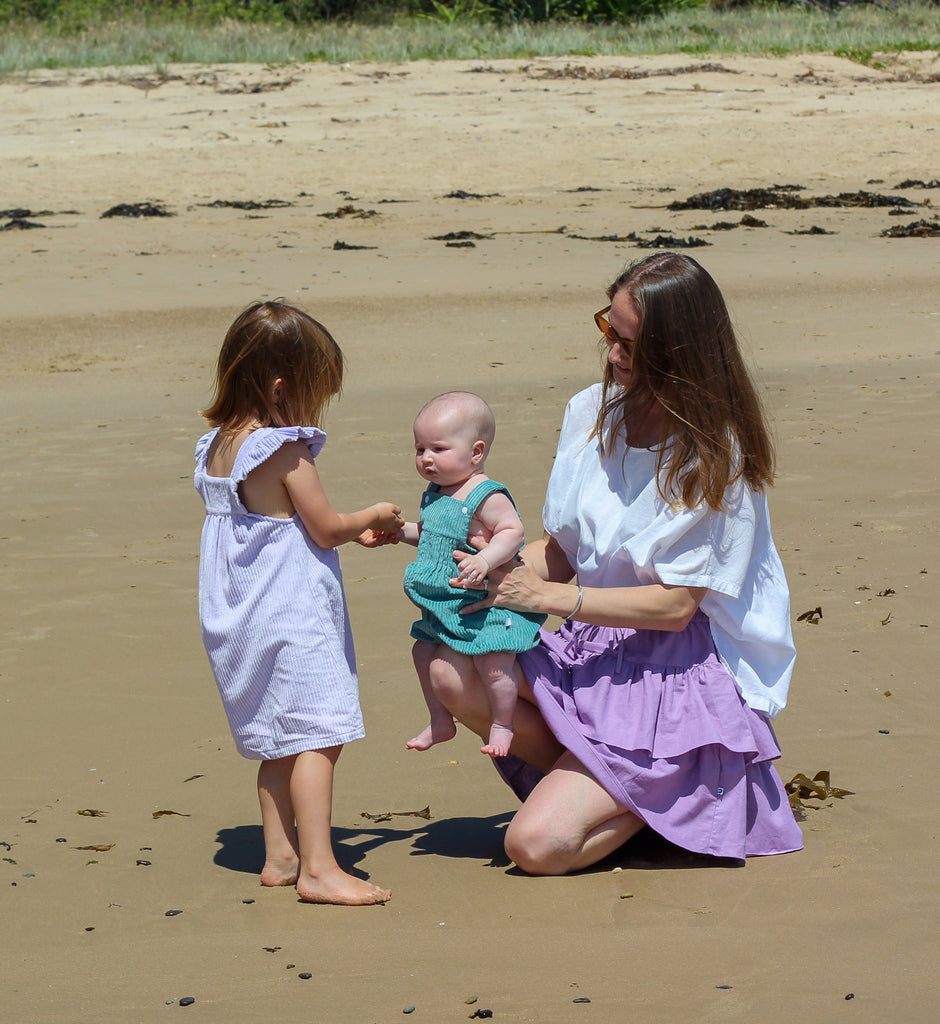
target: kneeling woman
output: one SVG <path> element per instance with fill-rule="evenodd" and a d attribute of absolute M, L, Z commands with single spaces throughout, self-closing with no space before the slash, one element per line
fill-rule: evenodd
<path fill-rule="evenodd" d="M 594 864 L 647 825 L 673 843 L 698 853 L 739 859 L 798 850 L 803 842 L 772 760 L 780 755 L 770 720 L 784 707 L 794 660 L 786 578 L 771 536 L 765 490 L 773 481 L 774 458 L 758 395 L 745 367 L 723 297 L 714 281 L 697 262 L 683 255 L 660 252 L 627 268 L 609 289 L 610 306 L 594 316 L 608 347 L 603 381 L 574 396 L 567 408 L 543 511 L 544 538 L 525 547 L 523 563 L 490 571 L 487 596 L 466 610 L 492 605 L 566 618 L 557 634 L 543 631 L 539 646 L 518 657 L 527 682 L 520 691 L 511 756 L 495 762 L 525 802 L 508 827 L 505 850 L 519 867 L 533 874 L 561 874 Z M 469 658 L 448 651 L 432 664 L 432 685 L 443 704 L 466 726 L 485 738 L 490 726 L 485 692 Z"/>

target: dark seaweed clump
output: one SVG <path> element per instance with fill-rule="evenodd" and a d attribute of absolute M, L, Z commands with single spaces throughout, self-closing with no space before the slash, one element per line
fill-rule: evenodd
<path fill-rule="evenodd" d="M 20 230 L 41 229 L 47 226 L 37 222 L 30 221 L 23 217 L 14 217 L 5 224 L 0 227 L 0 231 Z"/>
<path fill-rule="evenodd" d="M 129 204 L 119 204 L 110 208 L 100 215 L 101 218 L 124 217 L 138 218 L 145 217 L 169 217 L 174 215 L 159 204 L 148 202 Z"/>
<path fill-rule="evenodd" d="M 462 231 L 454 231 L 438 236 L 429 236 L 429 240 L 436 240 L 448 242 L 457 242 L 462 241 L 491 239 L 495 236 L 491 234 L 481 234 L 473 231 L 466 230 Z"/>
<path fill-rule="evenodd" d="M 881 231 L 881 237 L 940 237 L 940 222 L 921 220 L 904 225 L 896 225 Z"/>
<path fill-rule="evenodd" d="M 749 210 L 776 207 L 795 209 L 806 209 L 810 202 L 793 193 L 800 191 L 804 186 L 788 185 L 782 186 L 778 185 L 771 188 L 761 188 L 742 190 L 723 188 L 693 195 L 684 201 L 678 200 L 667 205 L 669 210 L 681 210 L 700 209 L 716 211 L 721 210 Z"/>
<path fill-rule="evenodd" d="M 284 208 L 293 206 L 292 202 L 272 199 L 271 200 L 259 201 L 216 200 L 210 203 L 196 204 L 208 208 L 230 208 L 248 211 L 252 211 L 264 209 Z"/>
<path fill-rule="evenodd" d="M 371 246 L 351 244 L 340 240 L 336 240 L 332 247 L 334 251 L 368 250 L 376 249 L 376 246 Z"/>
<path fill-rule="evenodd" d="M 713 244 L 701 238 L 690 236 L 686 238 L 668 235 L 658 235 L 651 239 L 635 239 L 635 245 L 640 248 L 667 249 L 696 248 Z"/>

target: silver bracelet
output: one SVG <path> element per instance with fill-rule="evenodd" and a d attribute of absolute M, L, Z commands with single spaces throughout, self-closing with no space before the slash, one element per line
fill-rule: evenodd
<path fill-rule="evenodd" d="M 584 593 L 584 588 L 579 585 L 579 591 L 577 601 L 572 611 L 565 617 L 569 620 L 573 619 L 580 609 L 582 604 Z"/>

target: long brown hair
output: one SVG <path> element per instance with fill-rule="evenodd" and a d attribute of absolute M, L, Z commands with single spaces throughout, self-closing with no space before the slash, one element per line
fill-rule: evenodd
<path fill-rule="evenodd" d="M 695 507 L 703 502 L 720 511 L 728 485 L 742 476 L 753 490 L 762 491 L 774 481 L 774 452 L 758 393 L 744 362 L 726 305 L 717 284 L 701 265 L 687 255 L 657 252 L 627 267 L 607 290 L 611 300 L 623 290 L 631 297 L 639 317 L 639 328 L 633 349 L 630 384 L 623 389 L 616 385 L 610 364 L 605 364 L 602 401 L 594 433 L 606 451 L 614 435 L 622 431 L 630 444 L 630 425 L 640 423 L 658 405 L 668 419 L 667 434 L 658 450 L 657 479 L 662 498 L 675 506 Z"/>
<path fill-rule="evenodd" d="M 214 396 L 211 405 L 201 413 L 211 424 L 227 431 L 240 429 L 254 420 L 262 426 L 317 426 L 330 400 L 341 391 L 344 365 L 343 355 L 329 331 L 311 316 L 280 299 L 252 304 L 238 316 L 226 334 L 218 358 Z M 279 378 L 284 381 L 278 398 L 272 396 L 272 387 Z"/>

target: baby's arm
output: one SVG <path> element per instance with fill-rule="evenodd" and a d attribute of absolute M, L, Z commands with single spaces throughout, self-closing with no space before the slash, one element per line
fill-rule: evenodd
<path fill-rule="evenodd" d="M 475 517 L 482 525 L 489 541 L 475 554 L 464 554 L 457 561 L 458 579 L 476 583 L 485 578 L 489 569 L 503 564 L 513 558 L 524 544 L 524 529 L 516 508 L 505 493 L 496 492 L 488 496 L 478 508 Z"/>
<path fill-rule="evenodd" d="M 403 525 L 399 507 L 389 502 L 380 502 L 361 510 L 350 513 L 337 512 L 332 508 L 323 489 L 314 461 L 305 445 L 299 442 L 282 446 L 270 461 L 277 460 L 275 467 L 295 509 L 307 532 L 317 545 L 324 548 L 331 548 L 357 539 L 370 530 L 380 532 L 397 532 Z"/>
<path fill-rule="evenodd" d="M 380 531 L 372 529 L 366 530 L 363 534 L 356 538 L 356 542 L 365 547 L 372 548 L 404 542 L 413 546 L 417 546 L 420 533 L 420 524 L 405 522 L 399 531 Z"/>

